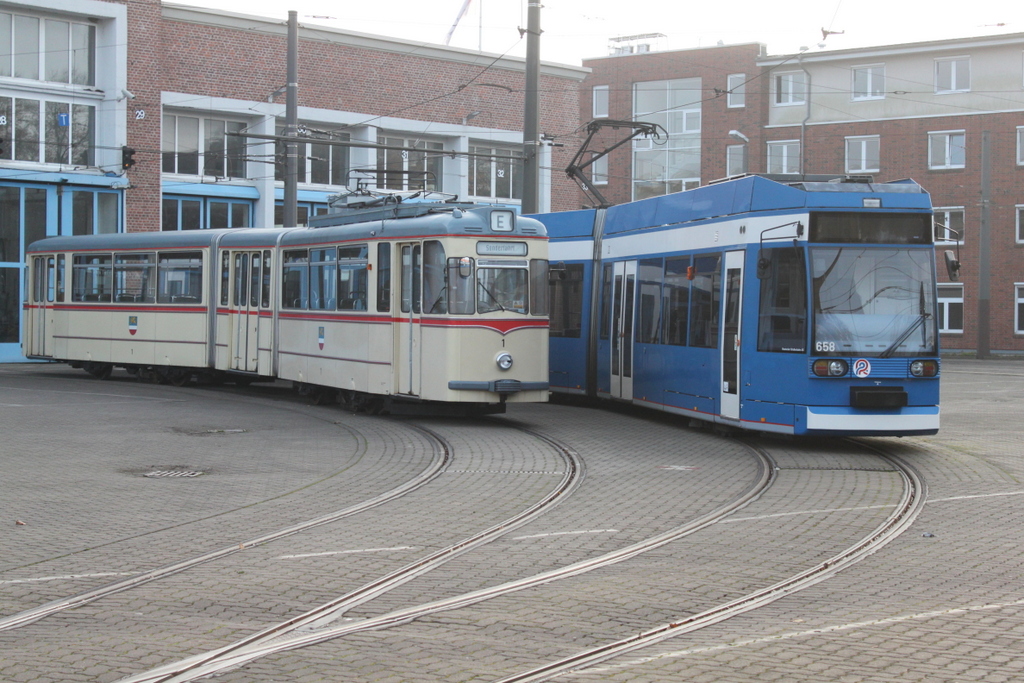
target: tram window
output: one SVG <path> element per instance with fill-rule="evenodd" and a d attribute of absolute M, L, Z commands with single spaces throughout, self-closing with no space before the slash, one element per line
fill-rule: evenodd
<path fill-rule="evenodd" d="M 717 254 L 712 256 L 695 257 L 694 261 L 695 275 L 691 285 L 691 296 L 689 328 L 689 340 L 691 346 L 709 348 L 714 348 L 718 346 L 719 309 L 721 270 L 721 255 Z"/>
<path fill-rule="evenodd" d="M 66 258 L 64 254 L 60 254 L 57 256 L 56 277 L 56 302 L 65 302 L 65 268 Z"/>
<path fill-rule="evenodd" d="M 221 256 L 221 277 L 220 306 L 227 306 L 229 302 L 230 267 L 230 254 L 224 251 Z"/>
<path fill-rule="evenodd" d="M 72 300 L 79 302 L 110 302 L 112 297 L 112 256 L 108 254 L 81 254 L 73 256 L 73 271 Z"/>
<path fill-rule="evenodd" d="M 446 263 L 444 246 L 439 241 L 426 241 L 423 246 L 423 290 L 424 314 L 443 314 L 448 312 L 447 290 L 445 281 L 446 271 Z"/>
<path fill-rule="evenodd" d="M 612 291 L 613 267 L 611 264 L 606 264 L 603 270 L 602 287 L 602 291 L 599 338 L 603 340 L 609 340 Z"/>
<path fill-rule="evenodd" d="M 467 257 L 452 257 L 447 260 L 447 281 L 449 313 L 459 315 L 472 315 L 475 310 L 475 302 L 473 296 L 474 276 L 474 259 Z"/>
<path fill-rule="evenodd" d="M 261 290 L 261 307 L 265 308 L 269 308 L 271 304 L 271 271 L 272 263 L 270 250 L 263 250 L 263 266 Z"/>
<path fill-rule="evenodd" d="M 690 262 L 690 256 L 666 259 L 664 273 L 664 285 L 662 293 L 664 323 L 663 344 L 685 346 L 687 342 L 687 329 L 689 306 L 690 282 L 687 278 L 687 273 Z"/>
<path fill-rule="evenodd" d="M 35 257 L 33 263 L 32 294 L 31 301 L 35 303 L 42 303 L 44 300 L 45 257 Z"/>
<path fill-rule="evenodd" d="M 248 280 L 249 260 L 247 253 L 236 253 L 234 265 L 234 291 L 233 304 L 237 307 L 243 307 L 246 305 Z"/>
<path fill-rule="evenodd" d="M 760 258 L 768 260 L 767 277 L 760 280 L 760 291 L 758 337 L 758 351 L 803 353 L 806 349 L 807 313 L 806 270 L 803 250 L 788 248 L 763 249 Z"/>
<path fill-rule="evenodd" d="M 308 305 L 308 282 L 309 258 L 306 250 L 284 251 L 282 270 L 282 298 L 281 307 L 287 309 L 305 309 Z"/>
<path fill-rule="evenodd" d="M 491 263 L 482 259 L 477 263 L 477 313 L 485 313 L 497 311 L 525 314 L 529 313 L 527 302 L 529 271 L 526 261 L 516 262 L 495 261 Z"/>
<path fill-rule="evenodd" d="M 530 303 L 529 310 L 532 315 L 539 316 L 548 316 L 550 311 L 550 289 L 548 285 L 548 261 L 541 259 L 531 259 L 530 264 L 530 281 L 529 285 L 530 297 Z"/>
<path fill-rule="evenodd" d="M 577 338 L 581 337 L 583 298 L 583 264 L 566 264 L 562 272 L 563 276 L 550 281 L 550 337 Z"/>
<path fill-rule="evenodd" d="M 367 266 L 368 250 L 367 245 L 344 246 L 338 249 L 338 309 L 343 310 L 367 311 L 367 301 L 368 279 Z"/>
<path fill-rule="evenodd" d="M 639 261 L 638 272 L 639 298 L 638 303 L 638 317 L 636 329 L 636 342 L 641 343 L 658 343 L 660 339 L 662 292 L 663 264 L 662 259 L 648 259 Z"/>
<path fill-rule="evenodd" d="M 387 243 L 378 244 L 377 257 L 377 312 L 389 312 L 391 309 L 390 303 L 391 287 L 391 245 Z"/>
<path fill-rule="evenodd" d="M 132 254 L 117 254 L 114 258 L 115 301 L 120 302 L 147 303 L 153 303 L 155 299 L 155 254 Z"/>
<path fill-rule="evenodd" d="M 258 307 L 260 298 L 262 271 L 264 266 L 261 252 L 254 252 L 251 257 L 251 266 L 249 292 L 249 306 L 252 308 Z"/>
<path fill-rule="evenodd" d="M 203 275 L 202 252 L 163 252 L 158 255 L 158 281 L 157 302 L 162 303 L 201 303 Z"/>
<path fill-rule="evenodd" d="M 55 257 L 47 257 L 47 302 L 54 302 L 55 298 L 56 288 Z"/>
<path fill-rule="evenodd" d="M 402 312 L 420 313 L 420 304 L 421 246 L 404 246 L 402 250 L 401 299 Z"/>
<path fill-rule="evenodd" d="M 931 244 L 933 240 L 933 218 L 931 214 L 892 214 L 872 212 L 842 212 L 832 213 L 820 212 L 811 214 L 809 237 L 811 242 L 857 243 Z"/>
<path fill-rule="evenodd" d="M 337 271 L 337 249 L 333 247 L 322 249 L 314 249 L 310 251 L 309 276 L 309 308 L 313 310 L 336 310 L 338 306 Z"/>

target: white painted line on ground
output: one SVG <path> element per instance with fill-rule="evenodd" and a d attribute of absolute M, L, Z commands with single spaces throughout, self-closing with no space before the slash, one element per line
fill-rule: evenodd
<path fill-rule="evenodd" d="M 313 557 L 318 557 L 345 554 L 369 553 L 416 549 L 412 546 L 398 546 L 400 547 L 379 548 L 322 552 L 314 553 L 298 554 L 278 556 L 276 559 L 293 559 Z"/>
<path fill-rule="evenodd" d="M 515 537 L 511 540 L 520 540 L 567 535 L 577 535 L 603 533 L 618 533 L 618 530 L 614 529 L 600 529 L 598 530 L 586 530 L 578 531 L 556 532 Z"/>
<path fill-rule="evenodd" d="M 894 505 L 875 505 L 873 506 L 867 506 L 840 508 L 820 509 L 769 514 L 757 516 L 721 520 L 719 524 L 759 520 L 789 516 L 826 513 L 878 509 L 885 509 L 894 507 Z"/>
<path fill-rule="evenodd" d="M 928 503 L 954 501 L 981 498 L 998 497 L 1024 495 L 1024 491 L 1019 491 L 1015 492 L 1010 492 L 986 494 L 981 494 L 960 496 L 943 498 L 931 499 L 927 501 Z"/>

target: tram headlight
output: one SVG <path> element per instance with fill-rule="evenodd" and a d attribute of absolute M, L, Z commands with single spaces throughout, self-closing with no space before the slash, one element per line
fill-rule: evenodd
<path fill-rule="evenodd" d="M 931 360 L 916 360 L 910 363 L 910 372 L 913 377 L 933 377 L 937 375 L 938 371 L 938 362 Z"/>
<path fill-rule="evenodd" d="M 848 364 L 845 360 L 837 359 L 817 359 L 813 365 L 813 371 L 816 376 L 823 377 L 839 377 L 847 375 L 849 370 Z"/>
<path fill-rule="evenodd" d="M 503 371 L 507 371 L 512 367 L 513 363 L 513 358 L 509 353 L 505 352 L 500 352 L 496 358 L 496 362 L 499 368 Z"/>

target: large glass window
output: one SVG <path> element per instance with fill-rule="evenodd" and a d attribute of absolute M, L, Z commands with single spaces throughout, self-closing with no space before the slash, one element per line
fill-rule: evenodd
<path fill-rule="evenodd" d="M 701 168 L 702 91 L 701 78 L 636 83 L 634 87 L 633 120 L 658 124 L 668 133 L 656 142 L 648 138 L 638 138 L 633 141 L 633 196 L 635 200 L 694 188 L 700 184 Z"/>
<path fill-rule="evenodd" d="M 647 259 L 639 261 L 638 270 L 638 309 L 635 335 L 637 343 L 656 343 L 660 342 L 663 264 L 662 259 Z"/>
<path fill-rule="evenodd" d="M 529 271 L 527 262 L 480 259 L 477 265 L 477 313 L 485 313 L 497 311 L 528 314 L 528 289 Z"/>
<path fill-rule="evenodd" d="M 349 167 L 349 148 L 344 146 L 328 144 L 328 141 L 348 141 L 351 134 L 334 131 L 311 130 L 306 127 L 304 136 L 297 139 L 297 182 L 306 184 L 333 185 L 338 186 L 347 184 Z M 286 144 L 280 140 L 275 143 L 275 180 L 284 181 L 286 170 Z M 285 130 L 283 126 L 278 126 L 277 135 L 283 135 Z"/>
<path fill-rule="evenodd" d="M 338 265 L 339 269 L 338 296 L 338 309 L 343 310 L 352 310 L 363 311 L 367 310 L 368 282 L 367 260 L 368 250 L 366 245 L 353 245 L 339 248 Z"/>
<path fill-rule="evenodd" d="M 664 318 L 663 344 L 686 346 L 689 308 L 690 281 L 687 276 L 690 263 L 690 257 L 677 257 L 666 259 L 665 266 L 662 309 Z"/>
<path fill-rule="evenodd" d="M 716 255 L 694 257 L 694 270 L 691 285 L 690 319 L 689 324 L 689 341 L 691 346 L 713 348 L 718 347 L 719 309 L 721 282 L 721 255 Z"/>
<path fill-rule="evenodd" d="M 880 168 L 880 136 L 857 136 L 846 138 L 846 173 L 855 173 L 878 172 Z"/>
<path fill-rule="evenodd" d="M 800 144 L 799 140 L 787 140 L 767 142 L 768 172 L 778 174 L 799 174 L 801 169 Z"/>
<path fill-rule="evenodd" d="M 813 350 L 817 353 L 886 357 L 935 353 L 936 349 L 936 309 L 933 297 L 934 258 L 932 249 L 845 246 L 811 248 L 814 322 Z"/>
<path fill-rule="evenodd" d="M 377 251 L 377 312 L 389 312 L 391 309 L 391 276 L 392 272 L 391 263 L 391 245 L 387 243 L 379 243 Z"/>
<path fill-rule="evenodd" d="M 446 279 L 447 267 L 444 245 L 437 241 L 426 241 L 423 246 L 423 310 L 425 314 L 442 314 L 448 312 Z"/>
<path fill-rule="evenodd" d="M 36 17 L 0 12 L 0 75 L 76 85 L 95 85 L 95 27 L 89 24 L 57 19 L 41 19 Z"/>
<path fill-rule="evenodd" d="M 61 101 L 47 101 L 22 98 L 0 97 L 0 129 L 4 139 L 3 150 L 0 154 L 0 159 L 61 164 L 92 165 L 94 161 L 95 107 Z"/>
<path fill-rule="evenodd" d="M 806 352 L 807 318 L 806 272 L 803 249 L 786 247 L 781 248 L 762 249 L 759 255 L 758 274 L 760 282 L 759 322 L 758 329 L 758 350 L 772 352 Z"/>
<path fill-rule="evenodd" d="M 151 303 L 155 302 L 156 280 L 155 274 L 156 268 L 155 255 L 151 253 L 147 254 L 131 253 L 133 254 L 114 254 L 114 300 L 118 302 L 145 303 Z"/>
<path fill-rule="evenodd" d="M 159 303 L 202 303 L 202 285 L 203 281 L 202 252 L 165 252 L 158 255 L 158 280 L 157 299 Z"/>
<path fill-rule="evenodd" d="M 382 170 L 377 176 L 377 187 L 394 190 L 442 190 L 443 162 L 443 143 L 414 139 L 382 136 L 378 138 L 379 144 L 391 147 L 404 147 L 413 149 L 379 149 L 377 153 L 377 167 Z"/>
<path fill-rule="evenodd" d="M 939 94 L 957 92 L 965 92 L 970 90 L 970 57 L 955 57 L 957 58 L 939 59 L 935 60 L 935 92 Z"/>
<path fill-rule="evenodd" d="M 337 248 L 331 247 L 330 248 L 314 249 L 310 251 L 309 275 L 310 283 L 309 308 L 313 310 L 336 310 L 338 302 L 337 283 Z"/>
<path fill-rule="evenodd" d="M 497 148 L 476 146 L 471 147 L 469 189 L 470 195 L 478 198 L 495 200 L 508 199 L 518 199 L 522 198 L 523 164 L 521 153 L 510 148 Z"/>
<path fill-rule="evenodd" d="M 309 256 L 307 250 L 290 250 L 283 253 L 282 279 L 282 308 L 291 309 L 307 309 L 309 301 L 309 285 L 308 281 L 309 269 Z"/>
<path fill-rule="evenodd" d="M 239 178 L 246 178 L 245 137 L 236 134 L 245 130 L 245 124 L 241 122 L 181 115 L 165 114 L 163 118 L 162 147 L 162 172 L 169 173 Z"/>
<path fill-rule="evenodd" d="M 550 319 L 550 337 L 558 337 L 579 338 L 581 334 L 583 299 L 583 279 L 584 269 L 582 264 L 567 264 L 551 272 L 550 291 L 551 308 Z"/>
<path fill-rule="evenodd" d="M 806 74 L 802 71 L 795 71 L 775 74 L 774 82 L 775 94 L 774 103 L 779 106 L 784 106 L 804 104 L 806 100 Z"/>
<path fill-rule="evenodd" d="M 857 66 L 853 70 L 852 99 L 856 100 L 879 99 L 884 98 L 885 88 L 884 65 Z"/>
<path fill-rule="evenodd" d="M 964 168 L 966 156 L 965 137 L 964 131 L 945 131 L 929 133 L 928 138 L 929 169 L 939 169 Z"/>
<path fill-rule="evenodd" d="M 74 256 L 72 271 L 72 300 L 78 302 L 110 302 L 112 297 L 113 282 L 112 273 L 112 254 L 80 254 Z"/>

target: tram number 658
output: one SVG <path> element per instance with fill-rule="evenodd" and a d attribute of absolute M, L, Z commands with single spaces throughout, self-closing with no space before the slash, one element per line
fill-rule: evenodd
<path fill-rule="evenodd" d="M 815 351 L 820 352 L 826 352 L 830 353 L 836 351 L 836 342 L 819 341 L 815 343 Z"/>

